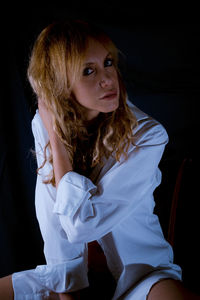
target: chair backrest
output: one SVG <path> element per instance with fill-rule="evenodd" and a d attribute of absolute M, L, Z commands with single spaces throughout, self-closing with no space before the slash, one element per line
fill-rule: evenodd
<path fill-rule="evenodd" d="M 174 246 L 175 228 L 176 222 L 176 218 L 178 205 L 180 193 L 181 185 L 185 168 L 187 162 L 191 160 L 188 158 L 184 158 L 179 167 L 177 175 L 173 193 L 172 198 L 170 214 L 169 220 L 168 229 L 167 239 L 169 243 L 173 246 Z"/>

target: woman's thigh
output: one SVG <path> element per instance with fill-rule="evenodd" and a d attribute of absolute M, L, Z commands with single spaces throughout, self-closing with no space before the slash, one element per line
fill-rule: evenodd
<path fill-rule="evenodd" d="M 12 283 L 12 276 L 10 275 L 8 276 L 6 276 L 2 278 L 0 278 L 0 299 L 5 300 L 10 300 L 14 299 L 14 293 Z"/>
<path fill-rule="evenodd" d="M 194 294 L 184 287 L 183 285 L 180 281 L 171 279 L 164 279 L 160 281 L 153 285 L 147 297 L 147 300 L 158 300 L 162 299 L 163 300 L 200 300 L 200 296 Z"/>

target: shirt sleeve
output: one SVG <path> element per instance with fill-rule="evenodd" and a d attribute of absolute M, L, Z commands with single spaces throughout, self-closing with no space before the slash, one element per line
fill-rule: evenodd
<path fill-rule="evenodd" d="M 57 293 L 74 291 L 82 289 L 88 286 L 87 249 L 86 244 L 82 243 L 73 244 L 69 242 L 67 235 L 60 223 L 59 216 L 53 213 L 53 209 L 56 198 L 56 189 L 50 184 L 44 184 L 43 181 L 51 170 L 51 165 L 47 162 L 44 168 L 40 169 L 36 184 L 35 197 L 36 214 L 39 224 L 44 243 L 44 254 L 48 265 L 41 265 L 36 267 L 36 269 L 14 273 L 12 277 L 15 297 L 15 299 L 43 299 L 48 296 L 49 297 L 44 299 L 51 299 L 50 295 L 52 291 Z M 42 165 L 44 158 L 44 148 L 48 140 L 48 136 L 37 112 L 32 124 L 32 128 L 35 140 L 35 147 L 38 167 Z"/>
<path fill-rule="evenodd" d="M 136 146 L 131 146 L 128 155 L 128 159 L 117 162 L 105 173 L 96 185 L 89 179 L 72 171 L 64 175 L 59 183 L 54 211 L 59 216 L 61 224 L 67 235 L 70 242 L 72 243 L 89 242 L 100 238 L 112 230 L 122 221 L 131 214 L 133 214 L 138 205 L 143 205 L 143 201 L 148 198 L 152 199 L 153 192 L 160 183 L 161 179 L 161 173 L 158 167 L 161 158 L 166 144 L 168 141 L 168 135 L 162 125 L 150 118 L 144 118 L 140 123 L 135 133 Z"/>
<path fill-rule="evenodd" d="M 34 269 L 20 272 L 17 272 L 12 275 L 12 280 L 14 292 L 14 300 L 27 300 L 29 299 L 34 300 L 50 299 L 55 299 L 52 292 L 58 293 L 67 292 L 71 292 L 86 286 L 88 285 L 87 274 L 85 274 L 84 261 L 82 257 L 77 258 L 77 259 L 69 261 L 54 265 L 42 265 L 38 266 Z"/>

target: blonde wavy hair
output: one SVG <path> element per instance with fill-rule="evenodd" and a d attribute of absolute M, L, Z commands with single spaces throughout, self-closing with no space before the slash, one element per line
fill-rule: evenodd
<path fill-rule="evenodd" d="M 125 87 L 118 66 L 118 50 L 110 38 L 101 30 L 95 26 L 83 21 L 76 20 L 55 22 L 42 30 L 35 42 L 31 53 L 27 72 L 29 81 L 37 97 L 43 99 L 48 109 L 53 113 L 53 118 L 54 130 L 67 149 L 74 170 L 89 177 L 89 173 L 94 166 L 103 163 L 103 157 L 107 158 L 112 154 L 118 162 L 123 154 L 127 160 L 127 152 L 131 143 L 134 143 L 133 129 L 137 124 L 136 119 L 126 103 L 127 95 Z M 100 113 L 94 123 L 90 126 L 88 122 L 84 118 L 84 107 L 77 102 L 73 94 L 72 89 L 73 84 L 82 74 L 81 70 L 88 43 L 90 39 L 98 40 L 112 55 L 114 65 L 117 70 L 120 90 L 119 106 L 115 111 L 108 113 Z M 37 171 L 43 167 L 48 160 L 53 166 L 50 143 L 48 143 L 44 150 L 44 161 L 42 165 L 38 167 Z M 52 172 L 44 182 L 53 184 L 55 187 L 55 178 L 52 166 Z M 50 151 L 50 155 L 47 157 L 47 147 Z"/>

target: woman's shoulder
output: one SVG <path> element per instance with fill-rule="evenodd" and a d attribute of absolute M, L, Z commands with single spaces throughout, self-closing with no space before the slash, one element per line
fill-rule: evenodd
<path fill-rule="evenodd" d="M 135 116 L 137 120 L 138 123 L 141 120 L 149 118 L 150 116 L 146 113 L 140 109 L 132 102 L 128 99 L 127 100 L 127 104 L 128 106 L 131 110 Z"/>
<path fill-rule="evenodd" d="M 166 144 L 168 141 L 168 135 L 166 130 L 162 124 L 157 120 L 152 117 L 148 114 L 144 112 L 135 105 L 129 100 L 127 100 L 127 103 L 129 107 L 135 116 L 137 121 L 137 125 L 133 130 L 133 132 L 135 140 L 135 144 L 140 145 L 149 145 Z"/>

